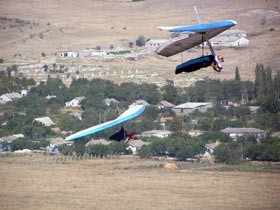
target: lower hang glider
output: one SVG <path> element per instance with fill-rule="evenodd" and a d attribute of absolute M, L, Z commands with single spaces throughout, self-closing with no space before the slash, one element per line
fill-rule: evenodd
<path fill-rule="evenodd" d="M 145 105 L 136 105 L 125 111 L 125 112 L 115 119 L 98 125 L 91 127 L 73 134 L 67 137 L 66 136 L 66 140 L 73 140 L 87 136 L 104 130 L 114 126 L 118 125 L 135 118 L 142 114 L 142 113 L 145 109 Z M 128 134 L 124 131 L 123 127 L 119 132 L 111 136 L 110 139 L 117 140 L 117 141 L 124 140 L 130 140 L 133 136 L 133 134 Z"/>
<path fill-rule="evenodd" d="M 214 37 L 226 30 L 236 25 L 236 21 L 230 20 L 202 24 L 198 15 L 196 8 L 194 7 L 198 20 L 199 24 L 190 26 L 157 27 L 162 30 L 166 30 L 172 32 L 190 32 L 189 36 L 186 36 L 179 38 L 174 39 L 161 46 L 156 49 L 156 53 L 163 56 L 167 57 L 172 56 L 202 44 L 202 48 L 203 56 L 188 61 L 181 64 L 176 67 L 175 74 L 178 74 L 184 72 L 191 72 L 210 66 L 216 71 L 219 72 L 223 69 L 221 62 L 224 62 L 224 58 L 220 55 L 216 55 L 210 41 L 209 40 Z M 206 41 L 211 51 L 211 55 L 204 55 L 204 51 L 203 46 Z"/>

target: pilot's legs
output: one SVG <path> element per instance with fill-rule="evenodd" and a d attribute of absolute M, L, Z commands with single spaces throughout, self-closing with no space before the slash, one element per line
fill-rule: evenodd
<path fill-rule="evenodd" d="M 211 66 L 213 69 L 214 70 L 217 72 L 221 72 L 222 68 L 222 67 L 219 68 L 214 60 L 211 64 Z"/>

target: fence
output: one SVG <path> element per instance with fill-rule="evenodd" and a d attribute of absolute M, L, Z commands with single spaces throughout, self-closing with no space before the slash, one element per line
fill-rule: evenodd
<path fill-rule="evenodd" d="M 57 163 L 68 163 L 76 161 L 84 160 L 103 159 L 119 159 L 125 156 L 123 155 L 101 155 L 103 156 L 85 154 L 83 155 L 75 155 L 67 156 L 49 153 L 14 153 L 11 152 L 7 153 L 0 153 L 0 159 L 3 158 L 11 158 L 22 157 L 15 159 L 19 162 L 38 162 Z M 135 159 L 140 159 L 136 156 L 129 155 L 131 157 Z"/>

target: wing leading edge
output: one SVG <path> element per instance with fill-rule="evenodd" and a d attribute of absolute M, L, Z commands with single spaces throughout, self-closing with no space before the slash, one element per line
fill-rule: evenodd
<path fill-rule="evenodd" d="M 202 38 L 202 33 L 208 40 L 228 29 L 233 26 L 237 24 L 235 21 L 231 20 L 226 20 L 228 21 L 224 21 L 204 24 L 191 26 L 166 27 L 159 27 L 160 29 L 167 30 L 173 32 L 193 32 L 195 33 L 187 37 L 183 37 L 171 40 L 171 41 L 158 48 L 157 47 L 156 53 L 163 56 L 168 57 L 179 53 L 192 48 L 206 41 L 206 40 Z"/>
<path fill-rule="evenodd" d="M 78 132 L 67 137 L 66 136 L 66 140 L 72 140 L 96 133 L 98 132 L 109 128 L 127 121 L 137 117 L 145 110 L 145 105 L 137 105 L 129 109 L 119 116 L 119 117 L 114 120 L 109 121 L 92 127 L 86 129 Z"/>

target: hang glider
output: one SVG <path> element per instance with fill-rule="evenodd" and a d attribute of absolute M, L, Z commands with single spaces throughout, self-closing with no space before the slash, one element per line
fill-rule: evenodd
<path fill-rule="evenodd" d="M 236 25 L 236 21 L 232 20 L 228 20 L 224 21 L 202 24 L 198 15 L 196 8 L 194 7 L 198 19 L 199 25 L 183 26 L 159 27 L 158 28 L 162 30 L 166 30 L 172 32 L 190 32 L 190 34 L 181 36 L 177 38 L 171 40 L 156 49 L 156 53 L 163 56 L 167 57 L 172 56 L 192 48 L 201 44 L 202 46 L 203 56 L 195 59 L 191 60 L 191 62 L 186 62 L 176 67 L 176 73 L 186 72 L 190 72 L 198 70 L 205 67 L 212 66 L 214 70 L 219 72 L 222 70 L 222 66 L 220 62 L 223 62 L 223 56 L 221 60 L 216 54 L 209 40 L 214 37 L 226 30 Z M 203 43 L 207 42 L 208 45 L 213 56 L 204 56 Z"/>
<path fill-rule="evenodd" d="M 94 126 L 78 132 L 67 137 L 66 136 L 66 140 L 73 140 L 87 136 L 104 130 L 109 128 L 120 124 L 133 119 L 137 117 L 142 114 L 142 113 L 145 109 L 145 105 L 136 105 L 125 111 L 125 112 L 115 119 L 98 125 Z"/>
<path fill-rule="evenodd" d="M 229 20 L 225 21 L 211 23 L 198 25 L 189 26 L 169 27 L 157 27 L 162 30 L 167 30 L 171 32 L 193 32 L 195 33 L 189 35 L 189 36 L 176 39 L 175 39 L 170 42 L 168 42 L 162 46 L 159 47 L 156 51 L 157 54 L 167 57 L 172 56 L 199 45 L 208 40 L 212 38 L 233 26 L 236 25 L 236 22 L 232 20 Z"/>

